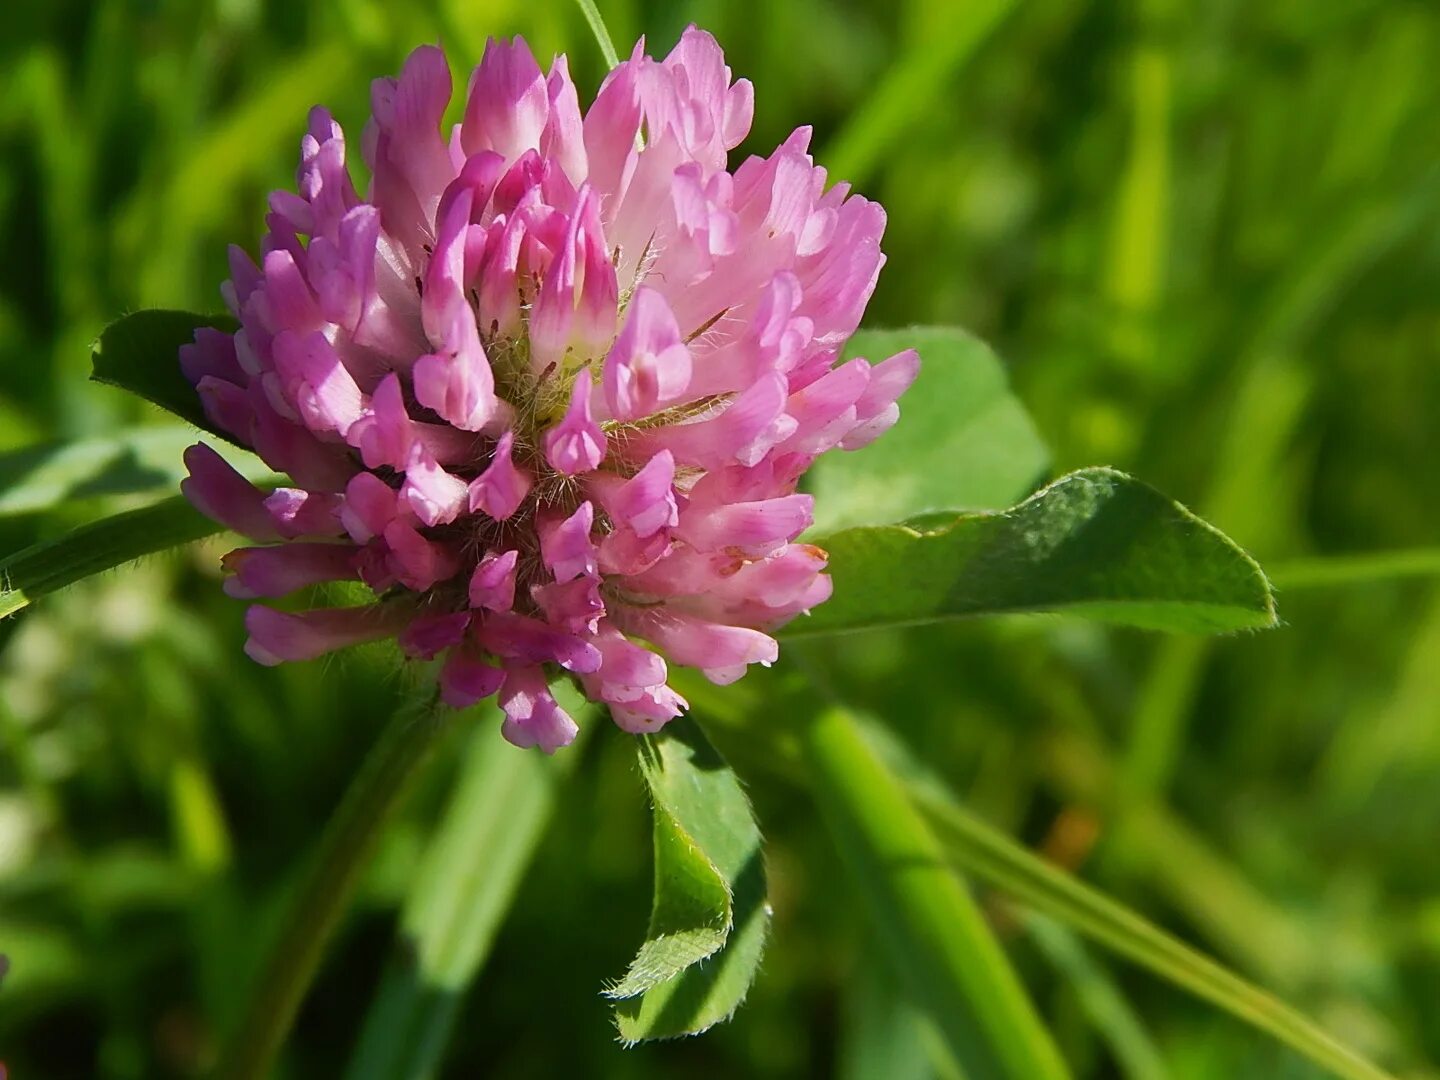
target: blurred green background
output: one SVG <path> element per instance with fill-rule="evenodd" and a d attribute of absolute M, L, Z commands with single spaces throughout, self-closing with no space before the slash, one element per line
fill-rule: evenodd
<path fill-rule="evenodd" d="M 1276 572 L 1284 629 L 1220 642 L 1158 638 L 1051 620 L 1010 620 L 854 638 L 806 656 L 922 753 L 975 811 L 1316 1016 L 1327 1029 L 1407 1077 L 1440 1077 L 1440 590 L 1425 576 L 1327 581 L 1333 555 L 1440 546 L 1440 7 L 1420 0 L 1072 0 L 610 1 L 600 4 L 622 53 L 641 32 L 663 54 L 690 20 L 712 30 L 756 92 L 756 128 L 742 151 L 767 152 L 800 122 L 815 125 L 818 159 L 888 207 L 887 263 L 867 324 L 960 323 L 995 344 L 1061 468 L 1105 462 L 1135 473 L 1205 514 Z M 407 693 L 388 657 L 261 669 L 241 654 L 243 606 L 221 595 L 214 544 L 87 582 L 0 626 L 0 947 L 13 961 L 0 995 L 0 1056 L 16 1079 L 191 1077 L 210 1061 L 297 869 L 376 731 Z M 603 74 L 598 51 L 569 0 L 297 3 L 292 0 L 22 0 L 7 7 L 0 56 L 0 451 L 153 419 L 150 408 L 86 381 L 91 340 L 114 315 L 147 306 L 217 310 L 228 241 L 255 248 L 268 189 L 290 185 L 308 105 L 330 104 L 357 146 L 372 77 L 395 72 L 411 46 L 440 39 L 463 72 L 491 35 L 524 33 L 542 58 L 567 50 L 584 96 Z M 806 791 L 765 770 L 765 746 L 726 740 L 766 829 L 776 926 L 760 979 L 736 1020 L 700 1039 L 627 1051 L 616 1045 L 600 986 L 622 972 L 648 921 L 650 844 L 647 808 L 628 739 L 604 725 L 576 752 L 551 822 L 480 978 L 463 999 L 444 1076 L 945 1076 L 924 1030 L 892 988 Z M 987 895 L 1000 932 L 1079 1077 L 1316 1077 L 1318 1072 L 1235 1021 L 1100 953 L 1057 941 Z M 341 1075 L 395 936 L 396 912 L 455 768 L 437 767 L 392 833 L 291 1040 L 285 1076 Z M 0 550 L 9 551 L 98 512 L 95 498 L 56 512 L 0 516 Z"/>

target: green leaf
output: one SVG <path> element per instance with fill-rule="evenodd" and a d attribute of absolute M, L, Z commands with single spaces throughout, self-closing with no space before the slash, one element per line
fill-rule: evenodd
<path fill-rule="evenodd" d="M 200 428 L 228 441 L 233 441 L 233 436 L 213 426 L 205 415 L 198 396 L 179 368 L 178 349 L 192 341 L 196 330 L 205 326 L 232 332 L 238 326 L 229 315 L 206 315 L 172 310 L 144 310 L 124 316 L 107 326 L 92 349 L 92 380 L 132 392 Z"/>
<path fill-rule="evenodd" d="M 1048 863 L 960 806 L 942 783 L 900 740 L 880 725 L 866 724 L 862 734 L 866 745 L 902 779 L 912 801 L 929 822 L 942 846 L 945 859 L 956 869 L 980 879 L 1028 907 L 1063 924 L 1288 1045 L 1337 1076 L 1353 1080 L 1390 1080 L 1387 1074 L 1335 1040 L 1321 1028 L 1272 995 L 1184 943 L 1114 899 Z"/>
<path fill-rule="evenodd" d="M 616 1020 L 622 1040 L 629 1042 L 696 1034 L 730 1017 L 746 995 L 756 973 L 769 922 L 760 834 L 739 781 L 693 721 L 682 719 L 670 722 L 661 734 L 640 740 L 640 763 L 654 804 L 655 894 L 650 930 L 627 974 L 606 993 L 617 999 Z"/>
<path fill-rule="evenodd" d="M 917 350 L 923 363 L 915 383 L 900 400 L 901 420 L 878 441 L 856 452 L 834 452 L 821 456 L 806 476 L 806 488 L 816 495 L 814 534 L 855 526 L 903 521 L 931 513 L 1003 509 L 1033 489 L 1048 465 L 1048 452 L 1022 405 L 1010 392 L 1004 368 L 986 344 L 960 329 L 914 327 L 906 329 L 857 332 L 846 346 L 845 357 L 863 356 L 875 363 L 909 347 Z"/>
<path fill-rule="evenodd" d="M 181 495 L 158 503 L 81 526 L 57 538 L 32 545 L 0 561 L 0 618 L 7 617 L 44 595 L 146 555 L 184 544 L 222 531 L 222 527 L 195 510 Z"/>
<path fill-rule="evenodd" d="M 552 812 L 557 788 L 579 757 L 578 745 L 551 759 L 538 751 L 520 752 L 499 737 L 493 702 L 481 712 L 459 780 L 416 873 L 403 910 L 397 944 L 370 1009 L 346 1074 L 347 1080 L 389 1080 L 432 1076 L 437 1072 L 467 989 L 482 969 L 497 930 L 511 903 Z M 583 714 L 596 712 L 565 682 L 552 688 L 563 706 L 581 721 L 582 738 L 590 728 Z"/>
<path fill-rule="evenodd" d="M 81 499 L 175 490 L 186 473 L 182 463 L 183 450 L 197 441 L 197 433 L 190 427 L 170 424 L 137 428 L 110 437 L 32 446 L 0 454 L 0 516 L 35 513 Z M 246 477 L 256 482 L 275 482 L 279 478 L 252 454 L 224 445 L 215 448 Z"/>
<path fill-rule="evenodd" d="M 963 616 L 1029 612 L 1064 612 L 1137 628 L 1205 633 L 1274 626 L 1276 619 L 1270 587 L 1257 564 L 1221 532 L 1147 485 L 1108 468 L 1091 468 L 1069 474 L 1005 513 L 960 515 L 946 525 L 927 527 L 897 525 L 844 530 L 816 541 L 829 551 L 834 597 L 785 631 L 795 637 L 922 623 Z"/>
<path fill-rule="evenodd" d="M 943 848 L 910 801 L 902 785 L 869 744 L 856 720 L 840 708 L 829 708 L 805 727 L 803 748 L 819 808 L 854 885 L 866 905 L 874 932 L 913 1001 L 935 1022 L 963 1074 L 977 1080 L 1002 1076 L 1025 1080 L 1067 1077 L 1068 1071 L 978 906 L 945 860 Z"/>
<path fill-rule="evenodd" d="M 654 830 L 655 885 L 650 924 L 646 938 L 623 978 L 606 990 L 607 996 L 618 1000 L 634 997 L 676 976 L 723 948 L 732 928 L 733 910 L 730 890 L 722 873 L 661 802 L 653 807 Z"/>

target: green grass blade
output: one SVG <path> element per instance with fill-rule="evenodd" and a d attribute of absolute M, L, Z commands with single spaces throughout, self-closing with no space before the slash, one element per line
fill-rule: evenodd
<path fill-rule="evenodd" d="M 141 557 L 197 540 L 220 532 L 223 528 L 195 510 L 181 495 L 155 504 L 86 524 L 52 540 L 43 541 L 0 560 L 0 619 L 10 615 L 49 593 Z"/>
<path fill-rule="evenodd" d="M 890 1080 L 964 1080 L 929 1018 L 911 1003 L 872 944 L 864 947 L 843 983 L 845 991 L 844 1011 L 837 1054 L 837 1080 L 870 1080 L 880 1077 Z"/>
<path fill-rule="evenodd" d="M 838 708 L 830 708 L 804 730 L 803 751 L 823 819 L 869 911 L 876 934 L 914 1000 L 934 1020 L 965 1074 L 973 1080 L 1004 1076 L 1024 1080 L 1067 1077 L 1068 1071 L 977 905 L 947 863 L 942 846 L 909 800 L 900 782 L 874 752 L 854 718 Z"/>
<path fill-rule="evenodd" d="M 937 21 L 923 38 L 915 42 L 863 99 L 863 103 L 818 158 L 835 178 L 862 186 L 870 177 L 892 144 L 911 133 L 915 121 L 934 106 L 948 79 L 952 79 L 1017 5 L 1017 0 L 973 0 L 969 3 L 948 5 L 943 25 Z"/>
<path fill-rule="evenodd" d="M 1026 927 L 1040 951 L 1069 981 L 1094 1029 L 1109 1045 L 1122 1075 L 1129 1080 L 1166 1080 L 1169 1074 L 1157 1049 L 1130 1006 L 1106 971 L 1090 957 L 1083 945 L 1068 928 L 1040 915 L 1029 913 L 1025 918 Z"/>
<path fill-rule="evenodd" d="M 516 750 L 499 736 L 497 723 L 482 722 L 474 732 L 459 781 L 418 869 L 403 910 L 398 942 L 367 1016 L 346 1076 L 348 1080 L 418 1080 L 436 1074 L 456 1022 L 465 992 L 481 971 L 499 927 L 513 900 L 556 802 L 556 789 L 579 756 L 576 745 L 554 758 Z M 556 684 L 555 693 L 569 709 L 573 704 L 562 696 L 569 684 Z M 487 722 L 494 714 L 493 706 L 484 712 Z"/>
<path fill-rule="evenodd" d="M 1310 557 L 1277 562 L 1272 568 L 1271 579 L 1278 590 L 1295 590 L 1352 586 L 1407 578 L 1440 576 L 1440 548 L 1419 548 L 1367 553 Z"/>
<path fill-rule="evenodd" d="M 382 833 L 449 726 L 446 712 L 427 707 L 417 715 L 412 711 L 397 715 L 375 744 L 321 835 L 312 863 L 291 905 L 279 936 L 270 947 L 265 964 L 251 987 L 248 1006 L 223 1055 L 216 1075 L 224 1080 L 261 1080 L 269 1076 L 303 999 L 319 969 L 324 951 L 346 911 Z"/>
<path fill-rule="evenodd" d="M 619 58 L 612 40 L 604 21 L 593 0 L 575 0 L 595 39 L 608 68 L 613 69 L 620 63 Z"/>
<path fill-rule="evenodd" d="M 1321 1028 L 1278 999 L 1176 939 L 1131 910 L 1041 860 L 1009 838 L 965 812 L 926 784 L 912 787 L 913 796 L 943 844 L 947 857 L 957 869 L 987 881 L 990 885 L 1222 1009 L 1251 1026 L 1267 1033 L 1344 1080 L 1387 1080 L 1387 1074 L 1331 1038 Z"/>

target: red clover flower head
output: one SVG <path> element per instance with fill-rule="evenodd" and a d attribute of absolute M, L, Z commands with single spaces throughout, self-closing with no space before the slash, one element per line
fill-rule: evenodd
<path fill-rule="evenodd" d="M 186 495 L 208 516 L 257 542 L 224 557 L 231 596 L 272 599 L 320 582 L 361 581 L 376 597 L 365 606 L 286 612 L 258 603 L 247 612 L 248 653 L 263 665 L 313 658 L 340 647 L 390 636 L 414 659 L 440 658 L 440 693 L 455 708 L 498 694 L 508 740 L 554 752 L 577 732 L 548 689 L 548 674 L 564 670 L 628 732 L 654 732 L 687 706 L 668 684 L 667 659 L 725 684 L 778 656 L 771 630 L 829 597 L 825 552 L 796 540 L 812 521 L 812 496 L 795 493 L 799 477 L 824 450 L 860 448 L 896 422 L 896 400 L 917 375 L 916 354 L 836 363 L 877 282 L 884 211 L 814 166 L 803 127 L 768 157 L 726 164 L 752 122 L 752 85 L 732 79 L 716 41 L 692 27 L 662 62 L 636 52 L 612 71 L 583 115 L 563 56 L 544 75 L 523 40 L 490 42 L 470 79 L 464 118 L 445 138 L 440 123 L 453 89 L 446 59 L 437 47 L 417 48 L 397 79 L 376 80 L 362 150 L 373 180 L 365 198 L 351 184 L 342 130 L 322 107 L 311 111 L 295 192 L 274 192 L 258 264 L 236 248 L 223 294 L 241 329 L 200 331 L 180 359 L 211 420 L 295 484 L 265 494 L 202 444 L 187 451 Z"/>

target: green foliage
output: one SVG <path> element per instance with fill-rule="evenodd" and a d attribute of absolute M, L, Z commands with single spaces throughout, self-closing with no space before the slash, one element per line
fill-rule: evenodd
<path fill-rule="evenodd" d="M 193 508 L 183 496 L 175 496 L 152 505 L 118 514 L 77 528 L 53 540 L 42 541 L 0 560 L 0 618 L 13 614 L 46 594 L 152 553 L 181 545 L 220 532 L 220 527 Z"/>
<path fill-rule="evenodd" d="M 228 316 L 209 316 L 174 310 L 145 310 L 128 315 L 110 324 L 101 334 L 92 351 L 92 380 L 126 390 L 225 440 L 233 437 L 213 426 L 205 415 L 193 386 L 183 377 L 177 355 L 181 347 L 192 342 L 197 328 L 212 327 L 233 332 L 238 325 Z"/>
<path fill-rule="evenodd" d="M 878 362 L 906 348 L 915 348 L 922 358 L 920 375 L 903 400 L 903 421 L 878 441 L 858 452 L 828 454 L 817 461 L 804 482 L 816 498 L 815 536 L 852 526 L 894 522 L 944 512 L 1006 508 L 1031 489 L 1044 471 L 1049 456 L 1027 413 L 1009 390 L 1003 367 L 986 344 L 957 328 L 913 327 L 901 330 L 861 331 L 851 338 L 843 354 Z"/>
<path fill-rule="evenodd" d="M 875 752 L 905 778 L 914 805 L 930 820 L 946 859 L 960 869 L 986 881 L 1034 911 L 1053 918 L 1250 1024 L 1279 1038 L 1336 1075 L 1357 1080 L 1384 1080 L 1385 1074 L 1343 1046 L 1314 1023 L 1269 994 L 1192 949 L 1132 911 L 1057 870 L 957 806 L 945 787 L 884 730 L 872 727 L 864 732 Z M 1126 1042 L 1136 1042 L 1129 1020 L 1118 1014 L 1113 995 L 1072 943 L 1040 921 L 1035 925 L 1048 954 L 1078 975 L 1077 992 L 1091 997 L 1091 1007 L 1104 1011 L 1112 1028 L 1118 1025 Z"/>
<path fill-rule="evenodd" d="M 620 1036 L 626 1043 L 698 1033 L 731 1016 L 744 999 L 755 976 L 770 920 L 760 834 L 738 779 L 692 720 L 672 721 L 659 735 L 641 738 L 640 763 L 654 809 L 655 894 L 647 937 L 623 978 L 605 992 L 616 1001 L 616 1020 Z"/>
<path fill-rule="evenodd" d="M 456 945 L 443 996 L 407 1006 L 387 1048 L 449 1032 L 450 1046 L 415 1052 L 442 1075 L 858 1075 L 867 1061 L 901 1062 L 900 1076 L 952 1076 L 931 1021 L 884 975 L 863 906 L 836 903 L 844 872 L 795 758 L 802 715 L 774 695 L 800 662 L 849 706 L 887 719 L 944 783 L 948 798 L 1014 849 L 1042 850 L 1047 863 L 1316 1020 L 1326 1033 L 1400 1075 L 1425 1076 L 1440 1062 L 1435 550 L 1440 535 L 1440 188 L 1434 183 L 1433 118 L 1440 111 L 1440 13 L 1425 4 L 606 2 L 599 6 L 624 51 L 640 32 L 663 51 L 689 20 L 715 31 L 735 72 L 756 82 L 757 121 L 740 154 L 767 153 L 796 123 L 814 123 L 818 161 L 881 201 L 888 260 L 866 320 L 876 325 L 965 324 L 1004 358 L 1060 472 L 1103 461 L 1171 492 L 1255 553 L 1276 582 L 1284 630 L 1264 635 L 1160 641 L 1076 619 L 958 620 L 786 643 L 785 661 L 706 698 L 684 685 L 698 713 L 743 778 L 765 831 L 776 925 L 745 1009 L 703 1037 L 622 1049 L 598 994 L 644 932 L 652 835 L 629 741 L 597 725 L 525 857 L 467 840 L 498 880 L 478 879 L 473 930 L 503 919 L 491 947 Z M 0 627 L 0 950 L 12 959 L 0 994 L 0 1046 L 12 1075 L 148 1077 L 202 1075 L 240 1006 L 258 936 L 280 913 L 297 868 L 404 689 L 393 667 L 347 660 L 262 670 L 240 656 L 242 607 L 220 594 L 213 558 L 150 559 L 50 596 Z M 154 496 L 166 434 L 135 459 L 113 436 L 154 420 L 153 408 L 88 383 L 88 346 L 116 314 L 152 306 L 214 310 L 226 243 L 254 248 L 267 190 L 292 183 L 305 106 L 330 104 L 358 162 L 370 77 L 395 71 L 412 44 L 443 39 L 460 82 L 487 36 L 525 33 L 541 56 L 567 48 L 584 95 L 605 66 L 573 5 L 345 0 L 325 12 L 268 1 L 209 5 L 98 0 L 18 7 L 0 44 L 0 218 L 13 256 L 0 265 L 0 452 L 17 451 L 0 496 L 0 555 L 11 555 L 128 503 Z M 276 1072 L 333 1076 L 350 1057 L 398 939 L 473 941 L 458 884 L 453 916 L 418 919 L 435 835 L 454 836 L 449 768 L 433 769 L 386 833 Z M 1077 1078 L 1143 1074 L 1092 969 L 1032 932 L 1036 900 L 997 903 L 967 855 L 988 925 Z M 1203 994 L 1200 970 L 1178 961 L 1165 977 L 1117 963 L 1106 974 L 1174 1080 L 1222 1076 L 1320 1076 L 1315 1068 L 1173 986 Z M 1003 509 L 1031 485 L 1019 471 L 949 510 Z M 875 447 L 840 459 L 856 469 L 906 434 L 931 400 L 921 389 L 904 401 L 906 420 Z M 979 468 L 932 466 L 959 487 L 1003 471 L 1004 455 Z M 954 854 L 958 840 L 916 795 L 929 829 Z M 512 838 L 521 849 L 532 812 L 516 799 Z"/>
<path fill-rule="evenodd" d="M 1015 1080 L 1043 1080 L 1068 1077 L 1068 1071 L 977 905 L 945 863 L 940 845 L 910 804 L 902 786 L 866 745 L 853 717 L 833 708 L 810 722 L 802 739 L 817 802 L 857 890 L 869 906 L 872 924 L 898 979 L 941 1030 L 964 1075 L 978 1078 L 1011 1077 Z"/>
<path fill-rule="evenodd" d="M 1068 928 L 1032 913 L 1025 921 L 1030 937 L 1055 967 L 1065 975 L 1081 1008 L 1098 1033 L 1111 1047 L 1121 1075 L 1130 1080 L 1165 1080 L 1167 1070 L 1150 1036 L 1103 966 L 1090 956 L 1082 943 Z"/>
<path fill-rule="evenodd" d="M 248 1007 L 222 1055 L 217 1075 L 227 1080 L 264 1080 L 270 1073 L 324 953 L 377 848 L 385 825 L 399 809 L 448 727 L 448 716 L 437 706 L 398 714 L 371 750 L 323 832 L 277 939 L 270 943 L 267 960 L 250 991 Z"/>
<path fill-rule="evenodd" d="M 125 496 L 173 494 L 186 472 L 180 459 L 184 449 L 196 441 L 195 431 L 178 426 L 150 426 L 124 431 L 114 436 L 40 445 L 0 454 L 0 517 L 49 511 L 62 506 L 70 507 Z M 275 475 L 251 454 L 222 443 L 220 452 L 247 477 L 257 482 L 275 481 Z"/>
<path fill-rule="evenodd" d="M 484 720 L 470 736 L 459 777 L 406 893 L 396 944 L 355 1046 L 346 1077 L 350 1080 L 396 1080 L 432 1076 L 438 1071 L 459 1017 L 464 991 L 477 976 L 553 811 L 556 787 L 566 782 L 579 751 L 550 759 L 537 752 L 519 754 L 495 735 L 499 720 L 494 705 L 480 711 Z M 584 723 L 604 720 L 573 689 L 562 685 L 556 689 L 559 701 Z"/>
<path fill-rule="evenodd" d="M 1070 474 L 1004 514 L 963 515 L 944 522 L 854 528 L 818 540 L 830 553 L 835 598 L 788 631 L 794 637 L 912 624 L 975 614 L 1062 611 L 1103 621 L 1149 629 L 1201 633 L 1273 626 L 1275 622 L 1273 599 L 1260 567 L 1217 530 L 1147 486 L 1110 469 L 1090 469 Z"/>

